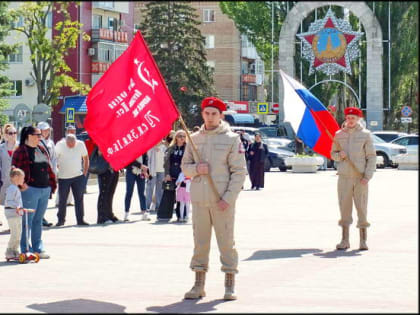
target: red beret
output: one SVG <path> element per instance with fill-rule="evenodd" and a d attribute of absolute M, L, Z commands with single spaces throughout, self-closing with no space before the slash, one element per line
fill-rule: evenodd
<path fill-rule="evenodd" d="M 215 97 L 207 97 L 202 101 L 201 106 L 202 110 L 207 107 L 214 107 L 218 109 L 219 109 L 220 112 L 222 112 L 226 110 L 226 104 L 221 100 Z"/>
<path fill-rule="evenodd" d="M 355 115 L 361 117 L 363 117 L 363 113 L 362 112 L 359 108 L 353 107 L 348 107 L 344 109 L 344 114 L 347 115 Z"/>

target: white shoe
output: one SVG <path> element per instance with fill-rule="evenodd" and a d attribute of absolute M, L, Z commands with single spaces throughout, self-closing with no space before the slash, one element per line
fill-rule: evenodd
<path fill-rule="evenodd" d="M 108 220 L 105 221 L 104 224 L 108 224 L 115 223 L 113 221 L 108 219 Z"/>
<path fill-rule="evenodd" d="M 150 221 L 151 220 L 148 216 L 148 214 L 149 213 L 145 212 L 142 217 L 142 220 L 145 221 Z"/>
<path fill-rule="evenodd" d="M 129 212 L 125 212 L 124 218 L 124 222 L 128 222 L 129 220 Z"/>
<path fill-rule="evenodd" d="M 41 259 L 49 259 L 50 257 L 46 252 L 43 252 L 39 253 L 40 260 Z"/>

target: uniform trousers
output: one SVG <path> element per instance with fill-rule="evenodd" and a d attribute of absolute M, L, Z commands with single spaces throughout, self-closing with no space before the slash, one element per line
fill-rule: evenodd
<path fill-rule="evenodd" d="M 367 220 L 368 187 L 368 185 L 364 185 L 360 183 L 360 178 L 356 178 L 341 176 L 339 175 L 337 189 L 338 187 L 338 195 L 341 218 L 338 223 L 341 226 L 347 226 L 351 225 L 353 221 L 352 217 L 352 213 L 353 199 L 357 211 L 358 219 L 357 228 L 366 228 L 370 226 Z"/>
<path fill-rule="evenodd" d="M 238 255 L 235 248 L 234 235 L 234 229 L 235 207 L 231 205 L 229 208 L 223 211 L 219 209 L 216 203 L 212 204 L 206 204 L 194 202 L 192 204 L 193 209 L 192 213 L 192 217 L 194 241 L 194 252 L 191 260 L 190 267 L 193 271 L 208 271 L 210 245 L 211 239 L 212 227 L 214 228 L 220 254 L 220 261 L 222 265 L 221 270 L 226 273 L 238 273 Z"/>

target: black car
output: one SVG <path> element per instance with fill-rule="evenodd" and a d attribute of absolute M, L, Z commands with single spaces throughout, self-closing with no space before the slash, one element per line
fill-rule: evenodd
<path fill-rule="evenodd" d="M 284 172 L 285 171 L 287 170 L 287 166 L 286 166 L 284 158 L 277 154 L 273 152 L 269 151 L 269 153 L 267 158 L 265 161 L 264 170 L 267 172 L 269 172 L 271 168 L 279 168 L 279 170 Z"/>

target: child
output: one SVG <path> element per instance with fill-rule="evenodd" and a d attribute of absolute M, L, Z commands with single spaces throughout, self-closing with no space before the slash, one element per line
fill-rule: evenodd
<path fill-rule="evenodd" d="M 189 177 L 185 177 L 183 173 L 181 172 L 178 177 L 178 178 L 176 182 L 177 187 L 176 190 L 176 201 L 180 202 L 180 222 L 188 222 L 190 205 L 191 202 L 190 197 L 190 188 L 191 180 Z M 184 210 L 184 205 L 185 207 L 185 213 Z"/>
<path fill-rule="evenodd" d="M 10 237 L 7 249 L 5 254 L 7 259 L 16 258 L 19 256 L 20 252 L 18 248 L 20 243 L 20 239 L 22 228 L 22 221 L 21 217 L 23 214 L 23 206 L 22 201 L 21 192 L 18 187 L 24 183 L 24 178 L 25 174 L 21 169 L 17 168 L 12 168 L 10 172 L 11 185 L 7 188 L 6 192 L 5 203 L 5 215 L 7 219 L 10 230 Z"/>

